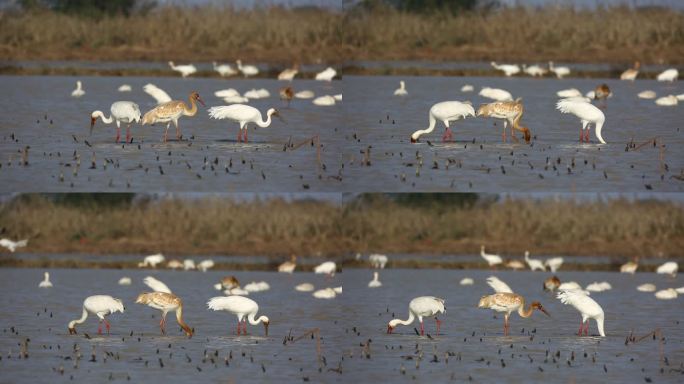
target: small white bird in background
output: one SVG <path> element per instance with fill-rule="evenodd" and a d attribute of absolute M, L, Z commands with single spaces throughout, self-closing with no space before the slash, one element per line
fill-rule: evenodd
<path fill-rule="evenodd" d="M 251 100 L 246 97 L 240 96 L 241 95 L 236 95 L 234 96 L 225 97 L 224 96 L 223 101 L 228 104 L 242 104 L 247 103 Z"/>
<path fill-rule="evenodd" d="M 634 67 L 626 70 L 621 74 L 620 79 L 623 80 L 634 81 L 638 75 L 640 66 L 640 63 L 641 62 L 637 61 L 634 63 Z"/>
<path fill-rule="evenodd" d="M 335 274 L 337 269 L 336 263 L 332 261 L 327 261 L 320 264 L 314 268 L 314 273 L 317 274 L 324 274 L 332 278 Z"/>
<path fill-rule="evenodd" d="M 168 261 L 166 267 L 167 265 L 167 268 L 174 270 L 183 268 L 183 263 L 176 259 L 171 259 L 173 260 Z"/>
<path fill-rule="evenodd" d="M 472 85 L 468 84 L 464 85 L 460 88 L 461 92 L 470 92 L 474 91 L 474 87 Z"/>
<path fill-rule="evenodd" d="M 620 272 L 623 273 L 635 274 L 635 273 L 638 268 L 638 264 L 636 260 L 634 261 L 630 261 L 620 266 Z"/>
<path fill-rule="evenodd" d="M 502 258 L 498 255 L 494 254 L 489 254 L 485 253 L 485 246 L 481 244 L 481 250 L 480 254 L 483 259 L 487 262 L 490 267 L 493 267 L 503 262 Z"/>
<path fill-rule="evenodd" d="M 675 262 L 666 262 L 658 267 L 656 271 L 659 274 L 664 274 L 669 275 L 674 278 L 676 275 L 678 271 L 678 264 Z"/>
<path fill-rule="evenodd" d="M 314 98 L 315 94 L 313 91 L 309 90 L 303 90 L 295 93 L 294 96 L 295 98 L 304 99 L 309 99 Z"/>
<path fill-rule="evenodd" d="M 566 76 L 570 74 L 570 70 L 569 68 L 564 66 L 558 67 L 554 66 L 554 63 L 551 61 L 549 61 L 549 71 L 553 72 L 557 77 L 559 79 L 561 79 Z"/>
<path fill-rule="evenodd" d="M 545 260 L 545 266 L 548 266 L 552 273 L 555 273 L 562 265 L 564 261 L 563 257 L 556 257 Z"/>
<path fill-rule="evenodd" d="M 656 287 L 654 284 L 650 283 L 646 283 L 638 286 L 637 285 L 637 290 L 641 292 L 654 292 L 656 291 Z"/>
<path fill-rule="evenodd" d="M 148 83 L 143 88 L 144 92 L 154 98 L 157 104 L 161 104 L 166 103 L 172 101 L 172 98 L 163 90 L 159 88 L 154 84 Z"/>
<path fill-rule="evenodd" d="M 243 96 L 249 99 L 261 99 L 270 97 L 270 92 L 263 88 L 259 88 L 261 89 L 252 89 L 248 91 L 245 92 Z"/>
<path fill-rule="evenodd" d="M 678 77 L 679 73 L 677 69 L 673 68 L 664 71 L 657 75 L 657 81 L 666 82 L 664 81 L 671 82 L 672 82 L 678 79 Z"/>
<path fill-rule="evenodd" d="M 138 104 L 130 101 L 119 101 L 112 103 L 110 109 L 110 116 L 106 117 L 102 111 L 98 110 L 91 112 L 90 136 L 98 118 L 102 120 L 103 123 L 108 124 L 115 122 L 117 127 L 115 142 L 118 143 L 120 138 L 121 123 L 126 124 L 126 143 L 131 142 L 131 136 L 130 129 L 132 124 L 141 122 L 142 116 Z"/>
<path fill-rule="evenodd" d="M 197 72 L 197 71 L 196 67 L 192 64 L 184 65 L 180 65 L 176 66 L 173 61 L 169 61 L 168 64 L 171 68 L 173 70 L 179 72 L 182 76 L 184 78 L 193 74 Z"/>
<path fill-rule="evenodd" d="M 331 67 L 329 67 L 324 70 L 320 72 L 315 75 L 315 80 L 322 81 L 326 81 L 331 82 L 336 75 L 337 74 L 336 70 Z"/>
<path fill-rule="evenodd" d="M 586 286 L 586 291 L 595 292 L 601 292 L 612 289 L 612 288 L 611 284 L 605 281 L 603 282 L 594 282 Z"/>
<path fill-rule="evenodd" d="M 214 267 L 215 264 L 213 260 L 209 259 L 206 259 L 197 264 L 197 269 L 201 271 L 201 272 L 205 272 L 210 269 Z"/>
<path fill-rule="evenodd" d="M 301 292 L 310 292 L 314 290 L 314 288 L 313 284 L 309 283 L 303 283 L 296 286 L 295 285 L 295 290 Z"/>
<path fill-rule="evenodd" d="M 225 64 L 217 65 L 216 61 L 212 62 L 213 68 L 215 71 L 219 73 L 221 77 L 228 77 L 236 75 L 238 72 L 230 66 L 231 65 Z"/>
<path fill-rule="evenodd" d="M 131 86 L 127 84 L 124 84 L 119 87 L 118 86 L 118 91 L 121 92 L 130 92 L 132 91 L 132 87 Z"/>
<path fill-rule="evenodd" d="M 343 293 L 343 287 L 341 286 L 337 287 L 334 287 L 332 288 L 338 295 Z"/>
<path fill-rule="evenodd" d="M 314 292 L 313 292 L 312 296 L 315 298 L 320 299 L 332 299 L 336 297 L 337 296 L 337 292 L 332 288 L 328 287 L 328 288 L 321 289 Z"/>
<path fill-rule="evenodd" d="M 259 282 L 251 282 L 247 284 L 244 286 L 244 290 L 251 293 L 252 292 L 260 292 L 265 291 L 270 289 L 270 285 L 266 282 L 265 281 L 261 281 Z"/>
<path fill-rule="evenodd" d="M 650 90 L 647 90 L 640 92 L 637 96 L 642 99 L 653 99 L 657 96 L 655 91 Z"/>
<path fill-rule="evenodd" d="M 594 123 L 595 129 L 595 135 L 602 144 L 606 143 L 601 134 L 602 128 L 605 121 L 605 115 L 599 108 L 587 102 L 563 99 L 557 102 L 556 109 L 563 113 L 573 114 L 581 120 L 582 127 L 580 131 L 580 142 L 585 142 L 589 143 L 589 125 Z"/>
<path fill-rule="evenodd" d="M 374 272 L 373 275 L 373 280 L 372 280 L 368 283 L 368 287 L 371 288 L 381 287 L 382 285 L 382 284 L 379 280 L 379 274 L 378 272 Z"/>
<path fill-rule="evenodd" d="M 541 261 L 537 259 L 533 259 L 529 258 L 529 251 L 525 251 L 525 255 L 524 257 L 525 261 L 529 267 L 532 271 L 539 270 L 544 271 L 546 270 L 544 265 Z"/>
<path fill-rule="evenodd" d="M 225 119 L 239 123 L 239 129 L 237 138 L 237 142 L 248 142 L 248 137 L 247 133 L 249 124 L 253 123 L 262 128 L 267 127 L 271 125 L 271 117 L 274 116 L 279 117 L 279 112 L 275 108 L 271 108 L 266 112 L 267 120 L 263 121 L 262 116 L 260 111 L 254 107 L 242 104 L 235 104 L 227 106 L 217 106 L 211 107 L 208 111 L 210 117 L 216 119 Z"/>
<path fill-rule="evenodd" d="M 132 281 L 130 277 L 121 277 L 118 282 L 118 285 L 126 286 L 132 284 Z"/>
<path fill-rule="evenodd" d="M 462 279 L 461 279 L 459 283 L 459 284 L 463 286 L 472 285 L 474 284 L 474 280 L 472 278 L 466 277 Z"/>
<path fill-rule="evenodd" d="M 244 334 L 247 334 L 246 323 L 248 320 L 250 324 L 255 325 L 262 323 L 264 327 L 265 335 L 268 336 L 268 329 L 270 322 L 269 318 L 266 316 L 261 316 L 255 319 L 257 313 L 259 309 L 258 305 L 255 301 L 245 297 L 239 296 L 229 296 L 225 297 L 215 297 L 209 300 L 207 303 L 208 308 L 217 311 L 226 311 L 236 315 L 238 320 L 237 330 L 237 334 L 240 335 L 240 327 L 242 322 Z"/>
<path fill-rule="evenodd" d="M 514 293 L 512 290 L 506 283 L 499 279 L 495 276 L 489 276 L 486 281 L 489 286 L 497 293 Z"/>
<path fill-rule="evenodd" d="M 580 312 L 582 317 L 582 321 L 578 332 L 578 336 L 581 336 L 583 330 L 585 337 L 588 333 L 588 319 L 593 319 L 596 321 L 600 336 L 605 338 L 604 325 L 604 312 L 600 305 L 594 300 L 580 291 L 574 290 L 559 290 L 556 297 L 564 304 L 572 306 Z"/>
<path fill-rule="evenodd" d="M 372 254 L 370 255 L 369 256 L 369 261 L 372 267 L 375 268 L 384 269 L 387 262 L 388 262 L 388 258 L 386 255 L 378 254 Z"/>
<path fill-rule="evenodd" d="M 510 268 L 516 271 L 519 270 L 525 269 L 525 264 L 519 260 L 515 259 L 514 260 L 510 260 L 506 263 L 506 267 Z"/>
<path fill-rule="evenodd" d="M 654 294 L 657 299 L 663 300 L 667 300 L 676 299 L 678 295 L 678 293 L 675 289 L 671 288 L 666 289 L 656 292 Z"/>
<path fill-rule="evenodd" d="M 565 89 L 561 90 L 556 93 L 558 97 L 562 98 L 579 97 L 583 97 L 582 93 L 577 89 L 575 88 L 571 88 L 569 89 Z"/>
<path fill-rule="evenodd" d="M 408 95 L 408 93 L 405 87 L 405 83 L 402 79 L 400 82 L 400 87 L 394 91 L 394 95 L 397 96 L 404 96 Z"/>
<path fill-rule="evenodd" d="M 679 100 L 676 96 L 672 95 L 668 95 L 657 99 L 655 100 L 655 104 L 661 106 L 674 106 L 678 105 Z"/>
<path fill-rule="evenodd" d="M 498 70 L 504 72 L 505 76 L 509 77 L 516 74 L 520 72 L 520 67 L 516 64 L 503 64 L 499 65 L 495 62 L 490 62 L 491 66 Z"/>
<path fill-rule="evenodd" d="M 50 277 L 48 272 L 44 272 L 44 280 L 39 283 L 39 287 L 42 288 L 49 288 L 53 287 L 53 285 L 50 280 Z"/>
<path fill-rule="evenodd" d="M 296 259 L 297 259 L 296 255 L 292 254 L 290 260 L 284 262 L 278 266 L 278 272 L 283 273 L 288 273 L 292 274 L 296 268 Z"/>
<path fill-rule="evenodd" d="M 445 101 L 434 104 L 429 111 L 429 125 L 427 129 L 418 130 L 412 133 L 410 137 L 411 143 L 417 143 L 421 136 L 432 132 L 436 126 L 437 121 L 441 121 L 445 127 L 445 132 L 442 138 L 443 142 L 447 142 L 453 140 L 453 134 L 450 128 L 450 122 L 451 122 L 475 116 L 475 110 L 469 102 L 451 101 Z"/>
<path fill-rule="evenodd" d="M 240 96 L 240 94 L 237 90 L 233 88 L 228 88 L 230 89 L 225 89 L 214 92 L 214 95 L 219 98 L 223 98 L 235 96 Z"/>
<path fill-rule="evenodd" d="M 184 270 L 191 270 L 196 269 L 196 266 L 194 260 L 190 259 L 185 259 L 183 262 L 183 266 Z"/>
<path fill-rule="evenodd" d="M 165 261 L 165 257 L 160 253 L 158 254 L 157 254 L 146 256 L 142 262 L 138 264 L 138 267 L 145 267 L 150 266 L 155 269 L 157 265 L 164 262 Z"/>
<path fill-rule="evenodd" d="M 539 76 L 540 77 L 544 76 L 544 75 L 549 71 L 544 68 L 538 65 L 535 64 L 530 66 L 523 65 L 523 71 L 529 75 L 535 77 Z"/>
<path fill-rule="evenodd" d="M 85 92 L 82 87 L 82 83 L 79 79 L 76 83 L 76 89 L 72 91 L 71 96 L 73 97 L 77 97 L 77 98 L 82 96 L 85 95 Z"/>
<path fill-rule="evenodd" d="M 6 238 L 2 238 L 4 239 L 0 239 L 0 246 L 1 246 L 7 249 L 11 252 L 13 253 L 19 248 L 26 247 L 28 243 L 28 239 L 21 240 L 16 242 Z"/>
<path fill-rule="evenodd" d="M 299 67 L 296 63 L 292 68 L 288 68 L 284 70 L 278 75 L 277 79 L 280 81 L 292 81 L 299 71 Z"/>
<path fill-rule="evenodd" d="M 148 276 L 143 279 L 143 283 L 149 287 L 156 292 L 171 293 L 173 293 L 172 292 L 166 284 L 159 280 L 151 276 Z"/>
<path fill-rule="evenodd" d="M 313 104 L 319 106 L 332 106 L 336 104 L 336 99 L 332 96 L 328 95 L 324 95 L 316 98 L 312 101 Z"/>
<path fill-rule="evenodd" d="M 94 295 L 86 298 L 83 303 L 83 310 L 81 318 L 68 323 L 68 330 L 70 334 L 76 334 L 76 324 L 82 324 L 87 318 L 89 313 L 97 316 L 99 320 L 98 325 L 98 334 L 102 333 L 101 325 L 104 320 L 108 335 L 110 330 L 110 326 L 105 317 L 110 314 L 117 312 L 124 313 L 124 307 L 121 300 L 108 295 Z"/>
<path fill-rule="evenodd" d="M 237 63 L 238 69 L 243 75 L 246 78 L 257 75 L 259 71 L 257 67 L 253 65 L 244 65 L 243 67 L 241 60 L 237 60 L 236 63 Z"/>
<path fill-rule="evenodd" d="M 483 87 L 479 93 L 480 96 L 491 99 L 497 101 L 513 101 L 513 97 L 511 93 L 505 90 L 496 88 L 487 87 Z"/>
<path fill-rule="evenodd" d="M 421 296 L 411 300 L 409 304 L 409 316 L 407 320 L 393 319 L 388 322 L 387 333 L 391 334 L 397 325 L 410 325 L 415 319 L 417 317 L 420 323 L 420 333 L 422 337 L 424 334 L 424 330 L 423 317 L 430 317 L 435 316 L 436 326 L 438 335 L 441 324 L 441 321 L 436 316 L 441 313 L 445 313 L 445 300 L 443 299 L 431 296 Z"/>

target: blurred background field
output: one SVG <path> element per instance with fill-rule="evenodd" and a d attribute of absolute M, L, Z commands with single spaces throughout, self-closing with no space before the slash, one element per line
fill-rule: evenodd
<path fill-rule="evenodd" d="M 227 195 L 206 196 L 184 195 L 167 196 L 122 194 L 66 194 L 48 195 L 26 194 L 5 198 L 0 207 L 0 237 L 30 240 L 25 252 L 42 253 L 133 254 L 162 252 L 168 254 L 195 255 L 208 254 L 287 257 L 291 254 L 321 257 L 347 257 L 357 253 L 379 252 L 414 254 L 478 254 L 481 244 L 507 254 L 521 254 L 526 250 L 536 253 L 583 256 L 605 256 L 623 258 L 682 257 L 684 246 L 684 207 L 681 200 L 585 195 L 510 196 L 466 194 L 371 194 L 349 195 L 341 202 L 334 194 L 285 200 L 276 196 L 235 199 Z"/>

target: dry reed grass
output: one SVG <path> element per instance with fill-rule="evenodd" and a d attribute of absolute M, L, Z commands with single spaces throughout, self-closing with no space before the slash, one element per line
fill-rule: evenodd
<path fill-rule="evenodd" d="M 472 206 L 458 208 L 453 205 L 410 206 L 382 198 L 363 203 L 350 202 L 343 206 L 322 202 L 289 202 L 274 200 L 239 203 L 219 198 L 192 200 L 170 200 L 114 206 L 93 205 L 84 207 L 54 203 L 40 196 L 0 204 L 0 226 L 6 230 L 5 236 L 16 238 L 30 237 L 30 252 L 144 253 L 159 252 L 188 255 L 223 254 L 286 256 L 292 253 L 304 256 L 313 255 L 342 256 L 357 252 L 460 254 L 479 252 L 479 244 L 486 244 L 491 251 L 518 255 L 527 249 L 534 253 L 574 255 L 643 256 L 683 257 L 684 245 L 684 208 L 677 202 L 616 200 L 588 202 L 518 199 L 499 202 L 481 202 Z"/>

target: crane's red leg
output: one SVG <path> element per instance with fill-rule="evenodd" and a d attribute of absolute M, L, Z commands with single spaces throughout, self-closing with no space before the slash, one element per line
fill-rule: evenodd
<path fill-rule="evenodd" d="M 245 128 L 244 133 L 244 142 L 247 143 L 248 141 L 248 130 L 249 129 Z"/>
<path fill-rule="evenodd" d="M 243 334 L 246 335 L 247 335 L 247 330 L 246 325 L 247 321 L 245 318 L 243 321 Z"/>
<path fill-rule="evenodd" d="M 166 143 L 167 141 L 168 135 L 168 131 L 170 124 L 170 122 L 168 122 L 166 127 L 163 139 L 163 142 Z"/>
<path fill-rule="evenodd" d="M 449 127 L 445 127 L 445 132 L 442 139 L 443 139 L 443 142 L 449 142 L 453 141 L 453 134 L 450 128 Z"/>
<path fill-rule="evenodd" d="M 117 131 L 115 132 L 117 132 L 115 140 L 115 143 L 118 143 L 120 138 L 120 129 L 121 128 L 117 127 Z"/>
<path fill-rule="evenodd" d="M 98 334 L 102 334 L 102 320 L 98 320 Z"/>
<path fill-rule="evenodd" d="M 420 323 L 420 333 L 422 337 L 424 334 L 424 325 L 422 321 Z"/>
<path fill-rule="evenodd" d="M 437 335 L 439 335 L 440 325 L 441 327 L 441 321 L 436 317 L 435 316 L 437 331 Z"/>
<path fill-rule="evenodd" d="M 580 143 L 583 143 L 584 141 L 584 136 L 583 129 L 580 129 Z"/>
<path fill-rule="evenodd" d="M 237 136 L 237 142 L 241 142 L 242 140 L 242 129 L 239 129 Z"/>
<path fill-rule="evenodd" d="M 579 332 L 578 330 L 578 336 L 582 336 L 582 332 L 584 324 L 582 321 L 580 324 Z"/>
<path fill-rule="evenodd" d="M 130 128 L 130 123 L 127 127 L 126 132 L 126 143 L 129 143 L 131 141 Z"/>
<path fill-rule="evenodd" d="M 585 323 L 584 335 L 587 336 L 588 334 L 589 321 L 588 319 Z"/>
<path fill-rule="evenodd" d="M 110 323 L 105 319 L 102 320 L 104 321 L 106 328 L 108 336 L 110 333 Z"/>
<path fill-rule="evenodd" d="M 237 329 L 237 334 L 239 337 L 240 333 L 240 321 L 238 318 Z"/>
<path fill-rule="evenodd" d="M 588 128 L 585 133 L 585 140 L 588 144 L 590 141 L 590 132 Z"/>

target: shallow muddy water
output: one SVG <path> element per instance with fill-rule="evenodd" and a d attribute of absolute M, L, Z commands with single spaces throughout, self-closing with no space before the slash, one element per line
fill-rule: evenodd
<path fill-rule="evenodd" d="M 313 105 L 310 100 L 294 99 L 289 108 L 279 99 L 278 90 L 287 84 L 275 80 L 147 78 L 133 77 L 80 77 L 86 93 L 82 98 L 71 98 L 77 77 L 2 76 L 0 80 L 6 92 L 0 102 L 0 191 L 109 192 L 176 191 L 216 192 L 263 191 L 334 191 L 339 189 L 340 143 L 336 131 L 340 128 L 340 106 L 322 107 Z M 98 121 L 91 137 L 89 133 L 90 112 L 100 109 L 108 116 L 111 103 L 120 100 L 129 100 L 138 103 L 143 114 L 155 106 L 154 100 L 141 89 L 149 81 L 168 92 L 173 99 L 187 100 L 189 92 L 197 90 L 208 107 L 200 107 L 196 116 L 179 118 L 183 141 L 176 141 L 173 124 L 169 131 L 169 142 L 162 143 L 164 125 L 132 126 L 133 144 L 114 143 L 116 127 Z M 207 108 L 225 103 L 213 95 L 216 90 L 235 88 L 242 93 L 254 88 L 269 89 L 271 97 L 249 102 L 264 114 L 269 107 L 278 107 L 285 122 L 275 119 L 269 128 L 249 129 L 249 144 L 236 142 L 238 123 L 209 119 Z M 297 90 L 311 89 L 317 96 L 342 93 L 340 81 L 326 83 L 309 80 L 294 80 L 293 87 Z M 308 143 L 298 148 L 284 149 L 288 143 L 295 145 L 305 142 L 318 134 L 322 145 L 320 172 L 314 145 Z M 22 166 L 22 151 L 29 146 L 28 166 Z M 116 90 L 122 84 L 130 84 L 134 91 L 121 93 Z"/>
<path fill-rule="evenodd" d="M 260 306 L 259 314 L 267 315 L 271 320 L 268 337 L 264 336 L 263 326 L 248 326 L 248 336 L 235 336 L 236 317 L 226 312 L 209 311 L 205 306 L 209 298 L 223 295 L 211 286 L 229 272 L 183 272 L 128 270 L 51 270 L 52 289 L 40 289 L 36 286 L 42 278 L 42 270 L 0 269 L 0 282 L 3 291 L 12 293 L 3 297 L 2 304 L 4 309 L 0 315 L 0 341 L 2 382 L 52 382 L 72 378 L 79 381 L 102 382 L 111 378 L 118 381 L 144 382 L 156 380 L 163 373 L 165 382 L 259 382 L 276 378 L 289 382 L 301 382 L 305 377 L 314 382 L 339 380 L 340 374 L 327 369 L 337 367 L 340 361 L 339 338 L 334 332 L 341 314 L 339 299 L 319 300 L 304 292 L 295 292 L 294 285 L 309 281 L 318 288 L 341 285 L 340 275 L 331 280 L 311 273 L 279 274 L 275 273 L 239 272 L 233 273 L 245 284 L 253 280 L 267 280 L 272 287 L 268 291 L 249 294 Z M 167 336 L 161 336 L 159 330 L 160 312 L 134 302 L 138 293 L 149 290 L 142 282 L 142 277 L 151 275 L 165 282 L 184 302 L 184 319 L 196 332 L 190 340 L 183 336 L 172 312 L 167 319 Z M 69 336 L 66 323 L 80 316 L 83 299 L 92 294 L 108 294 L 123 300 L 126 313 L 117 313 L 108 317 L 112 326 L 110 335 L 97 336 L 97 321 L 91 316 L 77 328 L 79 335 Z M 315 326 L 321 329 L 322 352 L 327 364 L 320 371 L 316 353 L 316 342 L 307 337 L 284 346 L 282 341 L 290 334 L 296 338 Z M 27 359 L 20 359 L 20 345 L 26 338 L 30 339 Z M 118 286 L 117 282 L 121 276 L 130 276 L 134 283 L 130 286 Z M 75 345 L 82 356 L 76 367 Z"/>
<path fill-rule="evenodd" d="M 345 103 L 343 107 L 346 128 L 344 135 L 345 191 L 408 191 L 515 192 L 556 191 L 599 192 L 684 191 L 681 174 L 684 170 L 684 158 L 680 150 L 684 144 L 683 110 L 681 106 L 663 107 L 655 105 L 654 101 L 636 98 L 638 93 L 649 88 L 661 96 L 684 93 L 681 83 L 666 84 L 648 80 L 639 80 L 634 83 L 599 79 L 567 79 L 419 77 L 366 77 L 344 76 Z M 432 133 L 421 137 L 421 143 L 410 144 L 410 133 L 428 126 L 428 111 L 433 104 L 447 100 L 470 100 L 475 107 L 490 101 L 477 95 L 482 86 L 507 89 L 515 97 L 522 97 L 525 105 L 523 124 L 531 128 L 533 139 L 531 144 L 502 142 L 502 122 L 492 119 L 470 118 L 452 123 L 455 143 L 442 143 L 443 125 L 440 121 Z M 607 144 L 600 146 L 591 128 L 591 144 L 579 144 L 580 120 L 574 116 L 562 114 L 555 110 L 556 91 L 574 87 L 584 93 L 604 82 L 610 86 L 614 96 L 607 101 L 604 111 L 606 119 L 602 134 Z M 665 146 L 663 152 L 649 144 L 635 150 L 626 151 L 627 143 L 641 144 L 657 137 Z M 393 93 L 401 79 L 405 80 L 409 96 L 396 98 Z M 475 92 L 462 93 L 459 89 L 466 84 L 474 85 Z M 370 166 L 364 162 L 364 154 L 370 147 Z"/>
<path fill-rule="evenodd" d="M 637 292 L 635 286 L 647 282 L 654 283 L 660 289 L 684 285 L 680 277 L 675 280 L 649 273 L 637 273 L 634 277 L 616 273 L 582 272 L 558 272 L 561 281 L 575 280 L 583 286 L 592 282 L 607 280 L 614 289 L 590 295 L 604 308 L 606 338 L 576 336 L 581 317 L 574 308 L 562 304 L 550 294 L 542 291 L 542 281 L 551 274 L 539 272 L 495 272 L 497 276 L 529 300 L 539 300 L 552 317 L 547 317 L 537 311 L 528 319 L 512 314 L 510 336 L 503 337 L 503 316 L 493 316 L 494 311 L 477 308 L 479 297 L 493 293 L 484 280 L 494 273 L 489 271 L 399 270 L 380 271 L 381 288 L 367 288 L 373 271 L 347 269 L 344 274 L 345 300 L 354 304 L 350 311 L 345 311 L 343 321 L 347 326 L 347 340 L 343 349 L 346 356 L 353 354 L 354 358 L 347 359 L 345 375 L 350 382 L 445 382 L 450 380 L 492 383 L 501 382 L 644 382 L 647 377 L 654 382 L 681 382 L 684 364 L 684 331 L 681 324 L 684 308 L 681 299 L 665 301 L 655 299 L 652 293 Z M 411 299 L 423 295 L 433 295 L 446 299 L 446 314 L 439 316 L 442 323 L 440 334 L 435 335 L 435 321 L 431 318 L 425 319 L 426 336 L 417 336 L 413 328 L 420 329 L 417 321 L 408 326 L 398 326 L 393 334 L 386 334 L 387 323 L 393 314 L 402 319 L 408 318 L 408 304 Z M 631 331 L 638 337 L 647 334 L 659 327 L 666 340 L 662 346 L 665 360 L 659 360 L 659 343 L 648 337 L 637 343 L 624 344 Z M 476 280 L 473 286 L 460 286 L 458 281 L 467 276 Z M 361 346 L 371 339 L 369 357 L 365 357 Z M 596 323 L 590 320 L 589 335 L 597 335 Z"/>

